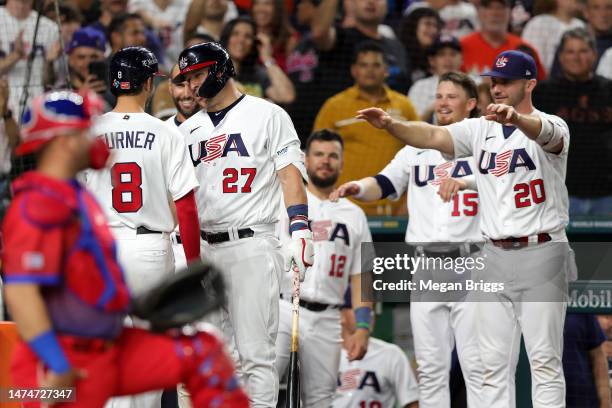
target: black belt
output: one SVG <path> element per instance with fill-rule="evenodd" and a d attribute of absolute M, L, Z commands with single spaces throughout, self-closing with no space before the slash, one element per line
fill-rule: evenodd
<path fill-rule="evenodd" d="M 229 232 L 208 233 L 204 231 L 201 231 L 201 237 L 210 244 L 222 243 L 225 242 L 230 241 L 230 236 Z M 254 231 L 250 228 L 246 228 L 237 230 L 239 239 L 246 238 L 254 236 Z"/>
<path fill-rule="evenodd" d="M 424 250 L 422 251 L 423 255 L 429 258 L 453 258 L 453 259 L 465 256 L 479 251 L 481 248 L 474 244 L 469 244 L 469 251 L 467 254 L 463 251 L 462 253 L 462 248 L 458 248 L 448 251 L 438 251 Z"/>
<path fill-rule="evenodd" d="M 176 243 L 180 245 L 182 244 L 182 241 L 180 236 L 179 233 L 176 233 L 175 236 Z"/>
<path fill-rule="evenodd" d="M 491 240 L 495 246 L 505 249 L 519 249 L 528 245 L 529 243 L 529 237 L 525 236 L 526 237 L 511 237 L 503 239 L 495 240 Z M 537 243 L 543 243 L 551 241 L 552 237 L 547 233 L 538 233 L 537 236 Z"/>
<path fill-rule="evenodd" d="M 300 307 L 302 307 L 310 311 L 317 312 L 326 311 L 324 310 L 331 309 L 340 309 L 341 305 L 328 304 L 315 302 L 309 302 L 302 299 L 300 299 L 299 303 Z M 281 293 L 280 298 L 283 299 L 283 295 Z"/>
<path fill-rule="evenodd" d="M 137 235 L 148 234 L 161 234 L 161 232 L 151 230 L 146 227 L 142 226 L 141 226 L 137 228 Z"/>

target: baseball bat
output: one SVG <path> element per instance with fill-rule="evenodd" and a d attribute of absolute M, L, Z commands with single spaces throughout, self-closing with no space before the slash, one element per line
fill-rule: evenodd
<path fill-rule="evenodd" d="M 300 286 L 299 271 L 296 265 L 293 265 L 293 283 L 292 306 L 292 319 L 291 342 L 288 377 L 287 382 L 287 391 L 286 408 L 300 408 L 300 375 L 299 356 L 298 352 L 299 346 L 299 314 Z"/>

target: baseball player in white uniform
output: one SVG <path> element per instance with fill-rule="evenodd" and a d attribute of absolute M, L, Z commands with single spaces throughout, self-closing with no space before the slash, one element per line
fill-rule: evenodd
<path fill-rule="evenodd" d="M 101 117 L 94 127 L 95 133 L 104 139 L 112 154 L 108 168 L 98 171 L 89 171 L 86 175 L 86 182 L 107 215 L 109 224 L 118 244 L 118 255 L 125 272 L 128 286 L 134 296 L 142 295 L 174 271 L 174 261 L 169 237 L 176 225 L 169 201 L 174 203 L 183 239 L 187 260 L 198 259 L 200 255 L 199 232 L 194 190 L 199 187 L 182 136 L 175 126 L 167 124 L 145 113 L 143 108 L 152 91 L 153 76 L 158 72 L 157 61 L 150 51 L 141 47 L 128 47 L 117 52 L 112 58 L 110 65 L 111 88 L 117 97 L 117 103 L 114 109 Z M 161 392 L 153 392 L 134 397 L 123 397 L 110 400 L 106 407 L 113 408 L 123 407 L 152 408 L 159 407 Z"/>
<path fill-rule="evenodd" d="M 349 305 L 342 312 L 342 332 L 344 343 L 338 375 L 336 392 L 332 408 L 385 408 L 389 407 L 412 408 L 419 408 L 419 395 L 418 384 L 406 355 L 398 346 L 376 338 L 370 338 L 367 354 L 362 359 L 349 361 L 346 346 L 346 340 L 356 329 L 355 316 Z"/>
<path fill-rule="evenodd" d="M 334 395 L 341 345 L 340 307 L 344 302 L 344 295 L 350 282 L 357 315 L 363 317 L 359 327 L 346 341 L 348 352 L 347 358 L 351 360 L 361 359 L 367 350 L 372 302 L 361 302 L 361 243 L 372 241 L 365 213 L 358 206 L 345 199 L 331 203 L 327 198 L 333 190 L 342 168 L 343 142 L 341 136 L 328 130 L 313 132 L 306 142 L 306 168 L 309 178 L 307 190 L 310 221 L 315 249 L 314 263 L 300 289 L 300 326 L 299 335 L 301 391 L 301 399 L 304 407 L 330 407 Z M 292 287 L 290 274 L 285 274 L 281 285 L 280 320 L 276 346 L 277 359 L 276 364 L 281 379 L 289 365 L 292 319 L 291 302 Z M 281 214 L 280 233 L 282 242 L 289 240 L 289 219 Z"/>
<path fill-rule="evenodd" d="M 28 70 L 28 60 L 33 48 L 35 53 L 30 73 L 28 106 L 32 97 L 40 94 L 44 91 L 43 84 L 44 69 L 51 46 L 58 42 L 59 36 L 58 28 L 52 21 L 42 15 L 40 19 L 35 43 L 34 34 L 38 13 L 32 10 L 32 1 L 16 0 L 7 0 L 5 7 L 0 7 L 0 27 L 2 27 L 2 34 L 0 38 L 0 76 L 6 74 L 11 88 L 9 107 L 18 118 L 22 95 L 26 81 Z"/>
<path fill-rule="evenodd" d="M 216 43 L 201 43 L 185 49 L 179 59 L 179 67 L 195 95 L 206 98 L 207 111 L 199 111 L 180 126 L 200 185 L 197 195 L 200 225 L 204 242 L 202 248 L 203 257 L 219 265 L 228 287 L 228 305 L 218 318 L 212 320 L 226 335 L 237 359 L 237 367 L 247 390 L 253 407 L 275 407 L 278 396 L 278 376 L 275 366 L 275 344 L 278 327 L 280 280 L 282 271 L 297 267 L 303 281 L 307 267 L 313 263 L 312 235 L 308 225 L 308 206 L 303 180 L 306 176 L 299 140 L 289 117 L 283 109 L 262 99 L 240 94 L 232 78 L 235 74 L 232 62 L 226 50 Z M 282 194 L 290 221 L 291 241 L 282 248 L 275 234 Z"/>
<path fill-rule="evenodd" d="M 194 114 L 200 110 L 200 108 L 192 92 L 184 78 L 180 74 L 180 70 L 177 63 L 172 68 L 168 81 L 170 94 L 177 110 L 177 113 L 166 120 L 167 123 L 177 127 Z M 187 266 L 187 262 L 180 235 L 180 232 L 177 227 L 171 235 L 171 240 L 174 257 L 175 271 L 180 270 Z M 175 135 L 178 135 L 184 140 L 184 136 L 179 132 Z"/>
<path fill-rule="evenodd" d="M 505 289 L 499 293 L 479 295 L 492 302 L 476 302 L 477 332 L 484 370 L 481 394 L 483 404 L 488 407 L 513 407 L 515 403 L 515 386 L 514 381 L 521 331 L 531 365 L 533 406 L 539 408 L 565 407 L 565 385 L 562 366 L 563 326 L 566 307 L 568 274 L 573 266 L 565 232 L 568 221 L 568 194 L 564 183 L 569 143 L 569 131 L 565 122 L 558 117 L 538 111 L 532 105 L 531 94 L 536 84 L 536 68 L 533 58 L 519 51 L 505 51 L 498 55 L 491 70 L 483 75 L 491 77 L 494 103 L 487 106 L 486 116 L 476 119 L 469 119 L 446 126 L 434 126 L 422 123 L 397 121 L 378 108 L 369 108 L 358 112 L 358 118 L 364 119 L 412 146 L 439 150 L 448 158 L 474 157 L 477 164 L 476 178 L 481 206 L 481 229 L 487 242 L 481 256 L 487 260 L 487 269 L 478 276 L 488 283 L 501 283 Z"/>
<path fill-rule="evenodd" d="M 406 242 L 423 247 L 417 255 L 440 257 L 453 256 L 468 256 L 479 248 L 468 243 L 483 241 L 479 223 L 478 193 L 473 190 L 476 167 L 472 158 L 447 162 L 437 150 L 425 150 L 406 145 L 377 176 L 345 183 L 334 193 L 334 197 L 351 195 L 365 201 L 387 196 L 398 200 L 407 189 L 410 220 L 406 234 Z M 476 303 L 439 299 L 425 295 L 421 300 L 413 296 L 410 308 L 412 329 L 419 376 L 420 408 L 449 408 L 451 404 L 449 382 L 452 349 L 456 345 L 466 385 L 468 406 L 479 407 L 479 395 L 482 379 L 482 370 L 475 331 Z M 466 74 L 451 72 L 441 76 L 436 92 L 434 106 L 437 123 L 446 125 L 460 121 L 468 117 L 477 117 L 477 89 L 475 83 Z M 473 188 L 457 193 L 459 186 Z M 453 281 L 452 277 L 444 276 L 442 280 Z M 418 271 L 415 278 L 420 279 Z M 424 276 L 430 276 L 429 270 Z"/>

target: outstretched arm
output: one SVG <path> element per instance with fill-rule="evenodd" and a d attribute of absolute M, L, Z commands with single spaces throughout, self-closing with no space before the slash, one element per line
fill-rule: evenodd
<path fill-rule="evenodd" d="M 382 190 L 374 177 L 367 177 L 357 181 L 350 181 L 341 185 L 331 193 L 329 199 L 334 202 L 343 197 L 347 197 L 351 196 L 360 201 L 367 202 L 375 201 L 382 198 Z"/>
<path fill-rule="evenodd" d="M 435 149 L 449 156 L 454 156 L 454 144 L 450 133 L 445 127 L 435 126 L 422 122 L 412 121 L 408 122 L 395 120 L 387 113 L 383 110 L 379 108 L 368 108 L 363 110 L 358 111 L 357 119 L 362 119 L 367 121 L 374 127 L 385 130 L 393 136 L 407 144 L 414 147 L 426 149 Z"/>

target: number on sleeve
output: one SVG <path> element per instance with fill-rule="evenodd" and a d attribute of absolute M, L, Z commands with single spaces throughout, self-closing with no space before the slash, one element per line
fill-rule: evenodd
<path fill-rule="evenodd" d="M 128 162 L 124 163 L 117 163 L 111 167 L 112 197 L 113 208 L 119 213 L 130 213 L 137 212 L 142 206 L 142 171 L 140 166 L 134 162 Z"/>

